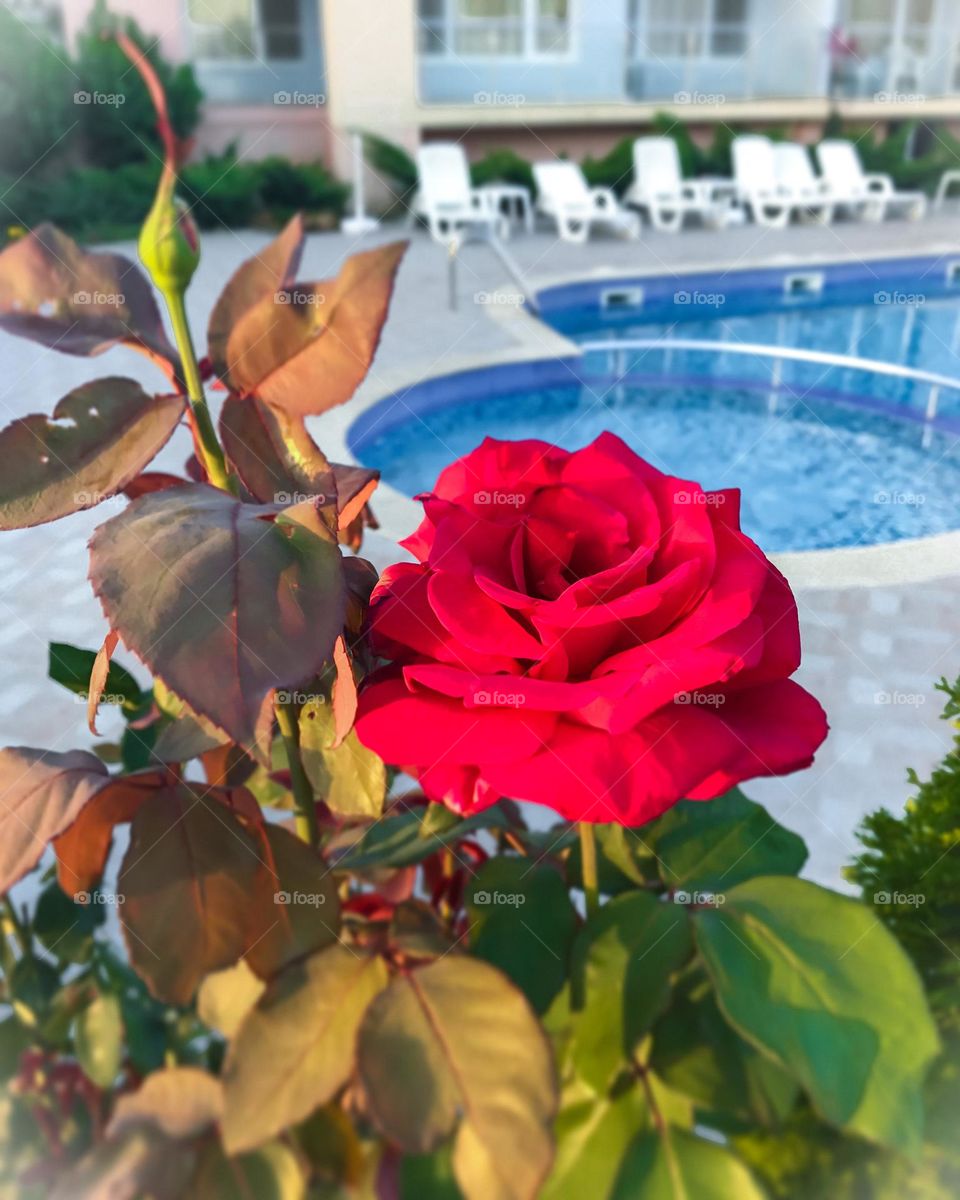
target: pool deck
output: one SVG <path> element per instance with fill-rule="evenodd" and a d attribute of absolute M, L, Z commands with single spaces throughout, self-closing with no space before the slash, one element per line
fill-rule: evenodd
<path fill-rule="evenodd" d="M 933 682 L 960 670 L 960 559 L 949 536 L 945 543 L 919 547 L 923 578 L 901 583 L 901 571 L 847 557 L 846 568 L 819 574 L 781 559 L 798 592 L 805 660 L 797 678 L 824 703 L 833 729 L 813 768 L 785 779 L 756 782 L 744 788 L 779 819 L 803 834 L 811 848 L 810 876 L 833 885 L 857 848 L 851 831 L 863 814 L 883 804 L 897 811 L 908 797 L 906 767 L 926 773 L 950 742 Z M 352 403 L 315 421 L 314 432 L 332 458 L 343 452 L 346 429 L 360 408 L 417 380 L 489 363 L 552 356 L 570 349 L 565 340 L 516 309 L 516 286 L 489 247 L 477 243 L 462 248 L 456 274 L 457 307 L 450 308 L 447 255 L 417 231 L 401 269 L 392 310 L 373 369 Z M 27 744 L 61 750 L 91 745 L 82 704 L 45 679 L 47 644 L 54 639 L 97 648 L 107 626 L 87 582 L 86 541 L 95 526 L 120 509 L 119 500 L 51 525 L 0 536 L 0 745 Z M 546 233 L 512 239 L 508 250 L 533 288 L 567 280 L 648 274 L 681 275 L 704 268 L 725 271 L 765 265 L 801 266 L 844 258 L 863 262 L 899 254 L 960 256 L 960 216 L 953 214 L 916 223 L 844 224 L 769 230 L 747 225 L 720 233 L 692 228 L 676 236 L 645 231 L 639 243 L 600 238 L 582 246 L 565 244 Z M 65 357 L 0 333 L 3 373 L 0 408 L 4 423 L 32 412 L 48 412 L 69 389 L 106 374 L 126 375 L 157 389 L 163 380 L 144 358 L 123 349 L 95 359 Z M 187 299 L 195 330 L 202 331 L 223 280 L 270 239 L 261 232 L 204 234 L 203 261 Z M 327 278 L 352 251 L 408 235 L 403 229 L 387 228 L 359 242 L 335 233 L 309 236 L 301 277 Z M 406 528 L 414 511 L 409 501 L 385 493 L 378 508 L 392 534 Z M 156 460 L 158 469 L 179 470 L 190 446 L 182 431 Z M 381 567 L 398 556 L 391 538 L 374 534 L 365 551 Z M 104 710 L 100 725 L 107 736 L 120 728 L 115 712 Z M 115 248 L 135 258 L 131 244 Z"/>

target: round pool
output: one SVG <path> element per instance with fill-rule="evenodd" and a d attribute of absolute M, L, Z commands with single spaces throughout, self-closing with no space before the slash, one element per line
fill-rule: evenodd
<path fill-rule="evenodd" d="M 951 425 L 923 423 L 911 409 L 903 414 L 869 402 L 850 403 L 806 389 L 772 393 L 753 382 L 658 381 L 581 375 L 579 360 L 553 360 L 489 368 L 434 380 L 381 401 L 362 414 L 349 431 L 349 446 L 359 461 L 380 468 L 384 481 L 408 496 L 429 490 L 442 467 L 472 449 L 486 436 L 504 439 L 539 438 L 572 450 L 610 429 L 661 470 L 700 482 L 705 488 L 738 487 L 743 491 L 743 528 L 768 552 L 851 547 L 927 536 L 960 528 L 960 438 Z"/>

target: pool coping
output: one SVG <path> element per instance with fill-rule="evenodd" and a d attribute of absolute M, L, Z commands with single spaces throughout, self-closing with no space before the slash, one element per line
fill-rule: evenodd
<path fill-rule="evenodd" d="M 376 391 L 367 388 L 345 406 L 327 413 L 321 420 L 324 450 L 333 461 L 358 464 L 350 444 L 350 432 L 361 416 L 395 395 L 429 382 L 481 369 L 553 358 L 580 358 L 582 347 L 543 323 L 530 309 L 516 303 L 486 304 L 486 316 L 515 342 L 512 346 L 446 359 L 441 369 L 432 363 L 377 370 Z M 775 553 L 770 556 L 795 587 L 805 589 L 838 589 L 919 583 L 960 574 L 960 529 L 944 533 L 871 545 Z M 694 261 L 668 271 L 661 265 L 628 269 L 605 266 L 533 276 L 527 282 L 536 296 L 555 288 L 608 281 L 651 279 L 683 279 L 700 274 L 719 275 L 782 269 L 824 267 L 851 263 L 868 264 L 903 259 L 960 258 L 955 242 L 924 246 L 924 252 L 887 250 L 882 254 L 839 253 L 827 259 L 821 254 L 776 253 L 744 263 L 741 258 L 725 261 Z M 381 481 L 372 503 L 383 535 L 397 543 L 415 529 L 423 515 L 419 502 Z M 492 292 L 515 293 L 518 285 L 507 279 Z"/>

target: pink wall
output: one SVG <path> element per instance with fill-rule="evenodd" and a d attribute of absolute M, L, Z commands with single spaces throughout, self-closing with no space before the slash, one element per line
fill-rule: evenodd
<path fill-rule="evenodd" d="M 208 103 L 203 106 L 200 123 L 195 135 L 194 158 L 210 153 L 219 153 L 235 142 L 241 155 L 256 159 L 276 154 L 285 156 L 295 161 L 321 161 L 330 164 L 331 132 L 326 108 L 288 108 L 269 105 L 233 105 Z"/>

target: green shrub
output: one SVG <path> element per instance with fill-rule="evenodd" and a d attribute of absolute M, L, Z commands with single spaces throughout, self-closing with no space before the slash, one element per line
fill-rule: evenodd
<path fill-rule="evenodd" d="M 589 156 L 582 161 L 582 169 L 587 182 L 592 186 L 612 188 L 619 196 L 623 194 L 629 187 L 633 179 L 633 143 L 637 135 L 630 134 L 619 141 L 604 157 L 597 159 Z"/>
<path fill-rule="evenodd" d="M 15 175 L 44 162 L 51 154 L 62 155 L 72 141 L 70 127 L 76 119 L 73 110 L 73 95 L 75 80 L 61 50 L 54 46 L 44 35 L 30 30 L 4 7 L 0 7 L 0 131 L 0 169 Z"/>
<path fill-rule="evenodd" d="M 261 208 L 259 189 L 260 183 L 256 163 L 239 162 L 231 151 L 221 156 L 211 156 L 200 162 L 188 165 L 181 171 L 179 192 L 191 208 L 192 214 L 200 227 L 206 229 L 250 227 Z"/>
<path fill-rule="evenodd" d="M 350 190 L 348 186 L 335 179 L 321 163 L 296 164 L 282 157 L 274 156 L 255 163 L 261 205 L 283 221 L 287 220 L 297 211 L 302 210 L 306 213 L 324 212 L 335 213 L 338 217 L 342 214 Z"/>
<path fill-rule="evenodd" d="M 536 191 L 532 167 L 528 161 L 511 149 L 503 148 L 490 151 L 480 160 L 471 165 L 471 176 L 474 186 L 482 186 L 499 182 L 523 186 L 535 194 Z"/>
<path fill-rule="evenodd" d="M 93 97 L 116 97 L 109 102 L 91 102 L 78 107 L 85 156 L 92 165 L 112 167 L 125 163 L 151 160 L 161 152 L 154 111 L 144 83 L 116 42 L 103 36 L 121 27 L 144 52 L 154 67 L 167 94 L 171 123 L 178 136 L 185 139 L 193 132 L 199 119 L 202 94 L 190 65 L 171 66 L 160 56 L 155 40 L 145 35 L 132 19 L 121 20 L 109 13 L 104 0 L 97 0 L 79 40 L 75 70 L 80 82 L 75 87 Z"/>

